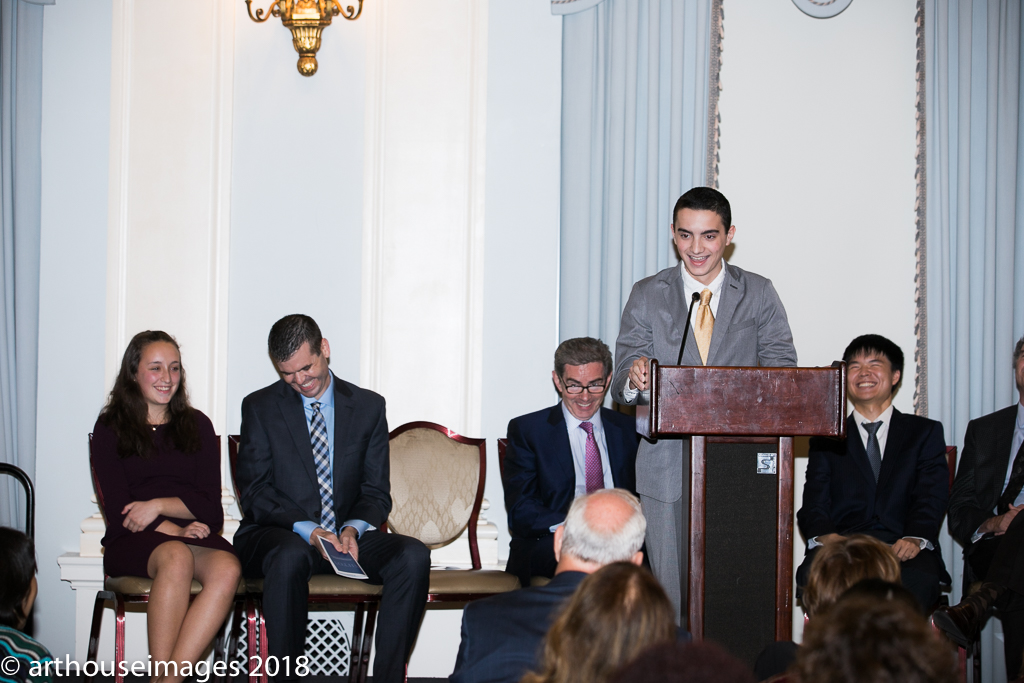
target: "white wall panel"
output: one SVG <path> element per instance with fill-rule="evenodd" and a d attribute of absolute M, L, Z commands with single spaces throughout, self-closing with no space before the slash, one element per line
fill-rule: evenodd
<path fill-rule="evenodd" d="M 229 1 L 191 0 L 170 13 L 162 3 L 115 0 L 113 35 L 107 313 L 107 377 L 111 384 L 127 341 L 141 329 L 163 329 L 179 339 L 193 404 L 210 415 L 218 432 L 224 430 L 227 314 L 224 286 L 227 281 L 234 4 Z"/>
<path fill-rule="evenodd" d="M 368 69 L 366 188 L 364 223 L 364 275 L 361 384 L 382 393 L 388 401 L 391 426 L 414 420 L 436 421 L 464 434 L 476 434 L 480 427 L 480 371 L 482 346 L 483 186 L 488 3 L 464 0 L 440 4 L 405 0 L 378 0 L 368 17 L 372 37 Z"/>

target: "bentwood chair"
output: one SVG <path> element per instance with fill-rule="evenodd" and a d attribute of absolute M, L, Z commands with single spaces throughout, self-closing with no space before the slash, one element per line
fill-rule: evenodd
<path fill-rule="evenodd" d="M 124 678 L 122 664 L 125 660 L 125 604 L 147 604 L 153 583 L 152 579 L 132 576 L 104 577 L 104 589 L 96 594 L 87 652 L 87 661 L 96 661 L 98 652 L 103 613 L 107 602 L 113 603 L 115 614 L 115 633 L 114 672 L 115 683 L 123 683 Z M 226 668 L 236 653 L 237 643 L 236 630 L 240 628 L 243 603 L 246 593 L 244 580 L 240 580 L 236 593 L 233 615 L 226 620 L 221 633 L 214 641 L 215 662 L 224 662 Z M 90 468 L 95 490 L 101 511 L 104 510 L 104 496 L 92 463 L 92 433 L 89 437 L 90 455 Z M 194 579 L 191 584 L 191 600 L 202 590 L 202 585 Z M 91 683 L 92 677 L 85 677 Z"/>

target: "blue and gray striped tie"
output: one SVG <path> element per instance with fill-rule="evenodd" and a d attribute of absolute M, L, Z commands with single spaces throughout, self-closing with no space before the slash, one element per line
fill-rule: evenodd
<path fill-rule="evenodd" d="M 320 402 L 311 403 L 313 410 L 313 415 L 311 419 L 311 443 L 315 462 L 321 501 L 321 519 L 320 526 L 331 533 L 336 533 L 336 520 L 334 510 L 332 479 L 329 452 L 329 443 L 326 422 L 320 410 Z"/>

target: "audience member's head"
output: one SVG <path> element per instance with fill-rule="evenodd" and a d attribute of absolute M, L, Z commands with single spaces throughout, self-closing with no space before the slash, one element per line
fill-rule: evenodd
<path fill-rule="evenodd" d="M 956 680 L 954 659 L 950 647 L 938 637 L 918 610 L 900 599 L 890 600 L 855 594 L 841 599 L 830 608 L 809 622 L 793 668 L 798 680 L 816 683 L 952 683 Z"/>
<path fill-rule="evenodd" d="M 0 527 L 0 625 L 20 630 L 24 627 L 37 593 L 36 566 L 33 540 L 20 531 L 5 527 Z"/>
<path fill-rule="evenodd" d="M 650 645 L 674 640 L 676 636 L 674 610 L 662 587 L 648 570 L 631 563 L 617 562 L 608 565 L 586 577 L 552 625 L 545 639 L 540 673 L 529 672 L 523 679 L 523 683 L 604 683 L 615 670 Z"/>
<path fill-rule="evenodd" d="M 731 655 L 718 645 L 707 641 L 689 644 L 668 642 L 649 647 L 609 678 L 609 683 L 635 683 L 640 682 L 663 683 L 754 683 L 755 679 L 748 666 Z"/>
<path fill-rule="evenodd" d="M 880 601 L 892 601 L 899 602 L 915 610 L 919 609 L 919 604 L 915 595 L 901 584 L 878 578 L 870 578 L 859 581 L 843 593 L 837 601 L 858 597 L 873 599 Z"/>
<path fill-rule="evenodd" d="M 814 616 L 832 604 L 851 586 L 864 579 L 876 578 L 895 583 L 900 581 L 900 562 L 889 546 L 874 538 L 864 535 L 852 535 L 827 544 L 818 551 L 811 565 L 807 585 L 803 594 L 803 607 L 808 616 Z"/>
<path fill-rule="evenodd" d="M 622 489 L 604 489 L 576 498 L 569 509 L 565 523 L 556 530 L 554 540 L 555 555 L 559 562 L 557 571 L 583 571 L 588 573 L 613 562 L 630 562 L 640 565 L 643 555 L 641 551 L 646 531 L 646 521 L 636 496 Z"/>

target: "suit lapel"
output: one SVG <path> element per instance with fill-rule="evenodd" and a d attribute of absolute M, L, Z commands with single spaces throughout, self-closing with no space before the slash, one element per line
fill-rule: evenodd
<path fill-rule="evenodd" d="M 670 326 L 671 332 L 668 340 L 671 351 L 671 357 L 666 359 L 659 358 L 659 362 L 665 365 L 674 365 L 678 358 L 678 352 L 683 336 L 683 332 L 686 328 L 686 317 L 690 302 L 686 299 L 683 281 L 680 269 L 682 265 L 673 268 L 665 284 L 666 313 L 670 318 Z M 682 365 L 701 365 L 699 355 L 696 351 L 696 343 L 691 329 L 688 336 L 682 360 Z"/>
<path fill-rule="evenodd" d="M 303 466 L 314 486 L 318 486 L 309 430 L 306 425 L 304 408 L 300 395 L 293 389 L 282 382 L 282 388 L 284 393 L 281 397 L 280 407 L 283 418 Z"/>
<path fill-rule="evenodd" d="M 723 266 L 725 274 L 713 330 L 708 353 L 708 365 L 715 365 L 718 350 L 721 346 L 730 326 L 735 311 L 745 292 L 745 285 L 734 277 L 727 264 L 723 260 Z"/>
<path fill-rule="evenodd" d="M 852 414 L 848 417 L 847 428 L 847 452 L 853 459 L 853 461 L 864 479 L 870 486 L 872 493 L 875 489 L 875 483 L 874 474 L 867 457 L 859 429 L 859 428 Z"/>
<path fill-rule="evenodd" d="M 339 488 L 339 482 L 342 478 L 342 469 L 346 463 L 340 445 L 345 443 L 345 436 L 354 433 L 351 427 L 355 412 L 355 407 L 351 390 L 346 386 L 332 373 L 332 389 L 334 396 L 334 454 L 332 475 L 333 479 L 334 501 L 336 512 L 343 509 L 348 510 L 347 503 L 344 508 L 337 492 Z M 337 519 L 339 524 L 345 520 Z"/>
<path fill-rule="evenodd" d="M 571 447 L 568 434 L 568 427 L 563 415 L 561 404 L 556 404 L 549 412 L 547 422 L 552 431 L 550 442 L 557 445 L 557 463 L 564 477 L 573 482 L 575 488 L 575 469 Z"/>
<path fill-rule="evenodd" d="M 884 449 L 878 482 L 880 488 L 899 464 L 897 461 L 904 449 L 907 433 L 904 415 L 894 408 L 887 433 L 885 451 Z"/>
<path fill-rule="evenodd" d="M 605 408 L 601 409 L 603 426 L 609 462 L 615 484 L 618 486 L 621 463 L 621 452 L 619 448 L 622 440 L 621 431 L 611 420 L 605 419 Z"/>
<path fill-rule="evenodd" d="M 1006 421 L 996 429 L 993 438 L 993 453 L 996 454 L 995 461 L 997 465 L 992 477 L 992 485 L 994 493 L 993 500 L 998 500 L 1002 493 L 1005 480 L 1005 474 L 1016 454 L 1009 453 L 1011 448 L 1016 419 L 1016 410 L 1015 405 L 1012 410 L 1006 410 Z"/>

